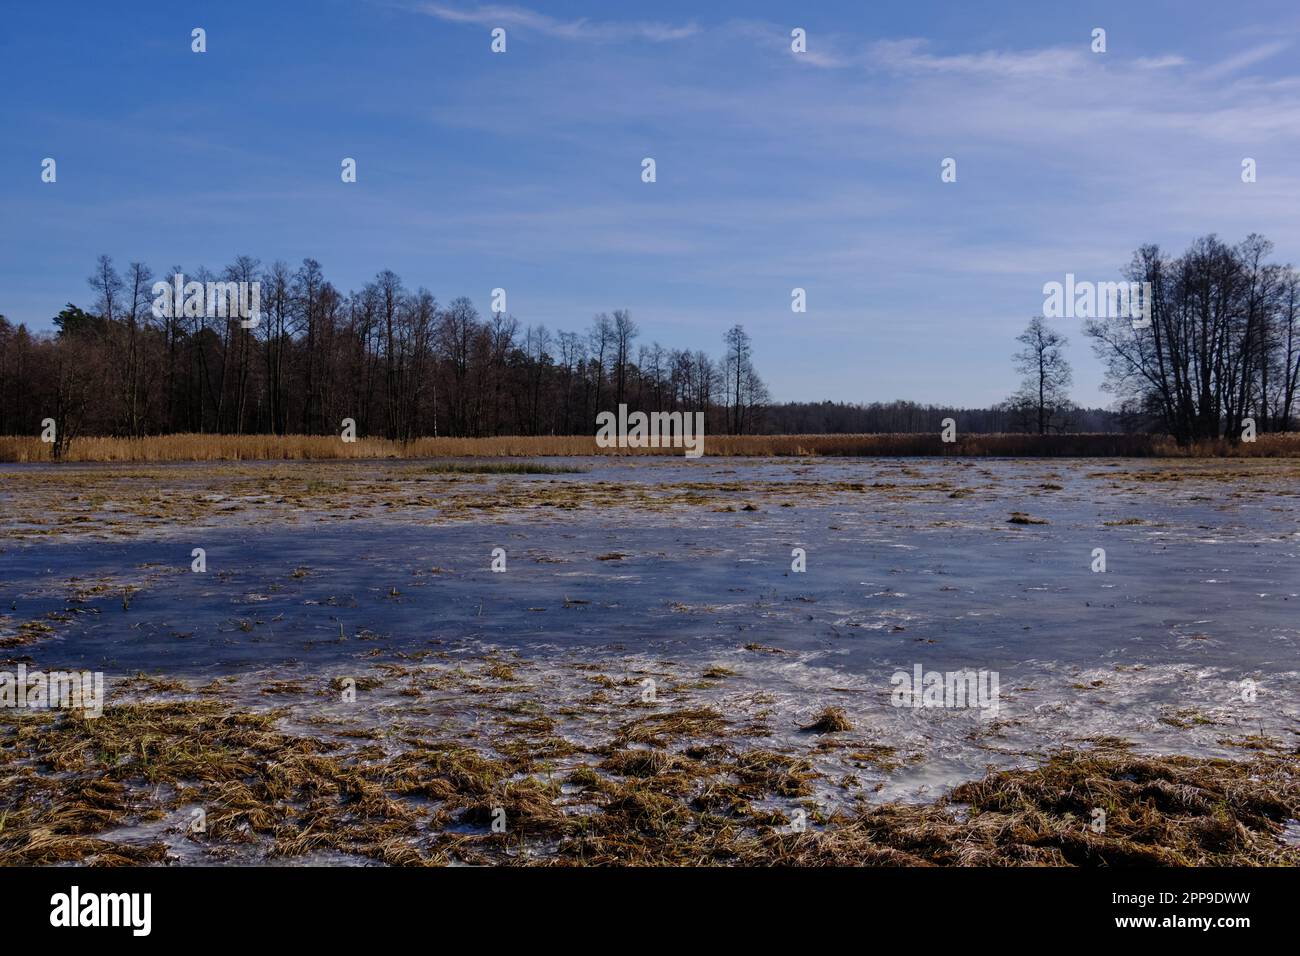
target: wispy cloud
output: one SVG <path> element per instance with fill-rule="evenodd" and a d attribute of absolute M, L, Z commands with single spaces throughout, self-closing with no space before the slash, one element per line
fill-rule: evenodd
<path fill-rule="evenodd" d="M 1207 79 L 1215 79 L 1227 76 L 1238 71 L 1272 58 L 1290 46 L 1288 41 L 1274 41 L 1261 44 L 1229 57 L 1203 71 L 1202 76 Z"/>
<path fill-rule="evenodd" d="M 769 52 L 787 55 L 799 62 L 812 66 L 827 69 L 841 68 L 853 65 L 860 57 L 842 50 L 840 41 L 833 35 L 817 32 L 805 36 L 805 50 L 796 54 L 792 47 L 792 31 L 790 27 L 755 20 L 733 19 L 723 24 L 721 30 L 723 34 L 744 39 Z"/>
<path fill-rule="evenodd" d="M 1186 65 L 1190 62 L 1183 56 L 1171 54 L 1153 57 L 1140 57 L 1133 61 L 1136 66 L 1143 69 L 1167 69 Z"/>
<path fill-rule="evenodd" d="M 679 25 L 649 21 L 597 21 L 586 18 L 563 20 L 519 6 L 489 5 L 461 8 L 434 2 L 424 2 L 416 5 L 418 11 L 446 22 L 518 29 L 569 40 L 606 42 L 619 40 L 636 39 L 663 42 L 685 39 L 697 33 L 699 29 L 692 23 Z"/>
<path fill-rule="evenodd" d="M 947 55 L 938 55 L 927 52 L 928 41 L 919 37 L 875 42 L 870 49 L 872 63 L 895 71 L 939 74 L 975 74 L 1009 78 L 1060 75 L 1076 70 L 1086 62 L 1089 54 L 1084 50 L 1060 47 L 1026 51 L 988 51 Z"/>

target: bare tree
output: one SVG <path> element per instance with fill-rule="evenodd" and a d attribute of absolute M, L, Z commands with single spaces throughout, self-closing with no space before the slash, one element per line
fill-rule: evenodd
<path fill-rule="evenodd" d="M 1290 286 L 1292 270 L 1265 263 L 1272 245 L 1254 234 L 1233 248 L 1211 235 L 1197 239 L 1181 257 L 1171 258 L 1152 245 L 1139 248 L 1126 272 L 1130 281 L 1149 283 L 1151 293 L 1147 314 L 1140 323 L 1123 316 L 1091 321 L 1086 328 L 1097 353 L 1107 364 L 1107 387 L 1125 404 L 1138 404 L 1150 410 L 1162 428 L 1183 444 L 1225 435 L 1237 441 L 1244 417 L 1255 417 L 1261 431 L 1287 427 L 1294 410 L 1295 390 L 1287 388 L 1294 354 L 1287 334 L 1288 310 L 1295 311 Z"/>
<path fill-rule="evenodd" d="M 736 324 L 723 336 L 727 348 L 722 364 L 721 376 L 727 413 L 727 426 L 730 433 L 741 434 L 754 427 L 757 409 L 769 400 L 766 387 L 752 365 L 752 342 L 741 324 Z"/>
<path fill-rule="evenodd" d="M 1068 339 L 1049 327 L 1041 316 L 1035 316 L 1017 340 L 1024 347 L 1014 355 L 1015 368 L 1024 378 L 1018 391 L 1009 401 L 1010 407 L 1026 415 L 1039 435 L 1063 428 L 1063 420 L 1070 407 L 1068 392 L 1072 379 L 1072 372 L 1063 351 Z"/>
<path fill-rule="evenodd" d="M 615 405 L 622 404 L 626 397 L 626 384 L 632 343 L 639 331 L 627 310 L 615 310 L 613 314 L 613 323 L 615 350 L 615 372 L 614 376 L 615 394 Z"/>
<path fill-rule="evenodd" d="M 594 396 L 593 407 L 597 410 L 601 409 L 602 388 L 605 376 L 606 361 L 615 335 L 614 329 L 607 313 L 600 313 L 595 316 L 589 336 L 591 355 L 591 372 L 594 383 Z"/>

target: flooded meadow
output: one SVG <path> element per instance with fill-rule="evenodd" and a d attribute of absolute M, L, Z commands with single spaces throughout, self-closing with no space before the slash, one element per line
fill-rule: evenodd
<path fill-rule="evenodd" d="M 361 863 L 883 863 L 1296 862 L 1300 831 L 1300 462 L 1293 460 L 870 458 L 821 459 L 581 457 L 506 462 L 388 461 L 0 466 L 0 670 L 103 672 L 104 714 L 6 708 L 0 722 L 0 862 Z M 955 702 L 943 694 L 943 675 L 982 675 L 979 694 Z M 899 693 L 938 673 L 936 697 Z"/>

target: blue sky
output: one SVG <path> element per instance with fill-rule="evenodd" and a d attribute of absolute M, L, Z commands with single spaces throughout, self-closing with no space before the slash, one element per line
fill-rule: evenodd
<path fill-rule="evenodd" d="M 1206 231 L 1234 241 L 1255 230 L 1274 240 L 1278 260 L 1300 262 L 1300 9 L 1292 2 L 998 3 L 996 13 L 969 2 L 682 3 L 536 2 L 527 5 L 349 0 L 284 4 L 225 2 L 8 4 L 0 15 L 0 313 L 43 329 L 65 301 L 89 302 L 85 280 L 98 254 L 147 262 L 155 270 L 219 268 L 240 253 L 293 263 L 312 255 L 344 291 L 388 268 L 445 301 L 463 293 L 486 311 L 491 288 L 504 287 L 519 321 L 578 330 L 597 312 L 628 307 L 647 341 L 719 352 L 724 329 L 741 321 L 754 336 L 756 363 L 777 399 L 912 400 L 978 405 L 1000 400 L 1014 388 L 1013 338 L 1042 305 L 1042 284 L 1065 276 L 1112 280 L 1138 244 L 1153 240 L 1178 251 Z M 1070 339 L 1077 401 L 1102 404 L 1101 371 L 1075 320 L 1057 320 Z M 791 28 L 807 29 L 809 53 L 790 53 Z M 341 158 L 357 159 L 358 183 L 340 183 Z M 40 161 L 57 158 L 58 183 L 40 183 Z M 807 289 L 808 313 L 790 312 L 792 287 Z M 207 29 L 208 53 L 190 52 L 190 30 Z M 958 182 L 939 181 L 942 158 L 957 158 Z M 489 51 L 492 27 L 507 29 L 507 53 Z M 1242 157 L 1258 161 L 1258 182 L 1240 182 Z M 1093 27 L 1107 30 L 1107 53 L 1089 51 Z M 656 159 L 658 182 L 641 183 L 641 159 Z"/>

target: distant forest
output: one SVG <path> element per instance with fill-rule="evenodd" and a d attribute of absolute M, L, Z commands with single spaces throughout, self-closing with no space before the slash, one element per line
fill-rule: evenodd
<path fill-rule="evenodd" d="M 1300 280 L 1292 267 L 1268 263 L 1272 245 L 1254 235 L 1231 248 L 1209 235 L 1176 259 L 1149 245 L 1138 250 L 1126 274 L 1154 286 L 1151 322 L 1141 328 L 1126 319 L 1090 322 L 1085 331 L 1108 366 L 1108 387 L 1117 397 L 1115 410 L 1077 408 L 1068 400 L 1069 368 L 1060 349 L 1065 339 L 1037 318 L 1017 340 L 1025 347 L 1011 358 L 1025 378 L 1007 400 L 991 408 L 951 408 L 904 401 L 864 404 L 817 402 L 773 403 L 752 359 L 752 341 L 740 324 L 724 332 L 718 355 L 646 343 L 626 309 L 596 315 L 584 331 L 552 331 L 541 325 L 525 325 L 507 312 L 480 313 L 468 297 L 441 303 L 426 288 L 411 289 L 392 271 L 382 271 L 359 291 L 342 292 L 326 279 L 318 262 L 306 258 L 297 269 L 241 256 L 219 273 L 173 268 L 158 278 L 141 262 L 120 271 L 103 255 L 88 281 L 92 296 L 86 307 L 70 304 L 53 319 L 53 333 L 35 333 L 0 316 L 0 434 L 34 434 L 48 417 L 58 424 L 60 445 L 80 435 L 133 436 L 178 433 L 337 435 L 345 418 L 355 420 L 357 434 L 393 439 L 591 434 L 602 410 L 703 411 L 711 434 L 916 433 L 937 431 L 949 416 L 962 432 L 1165 432 L 1183 442 L 1234 435 L 1252 416 L 1259 431 L 1285 431 L 1293 425 L 1300 384 Z M 177 272 L 196 283 L 260 284 L 257 323 L 241 322 L 210 301 L 196 309 L 155 309 L 155 280 L 170 283 Z"/>
<path fill-rule="evenodd" d="M 326 279 L 318 262 L 307 258 L 297 269 L 240 256 L 218 275 L 201 269 L 184 277 L 198 283 L 260 283 L 258 320 L 251 325 L 214 306 L 155 314 L 154 273 L 140 262 L 119 273 L 109 256 L 101 256 L 89 283 L 93 298 L 86 309 L 71 303 L 53 319 L 54 333 L 35 334 L 0 317 L 0 434 L 34 433 L 47 416 L 58 423 L 61 442 L 82 435 L 138 436 L 182 432 L 241 434 L 338 434 L 344 419 L 355 420 L 357 434 L 403 440 L 422 436 L 481 437 L 505 435 L 594 434 L 596 413 L 620 405 L 647 411 L 705 410 L 711 433 L 752 434 L 769 395 L 751 362 L 751 340 L 739 324 L 722 335 L 719 356 L 639 342 L 639 329 L 625 309 L 596 315 L 586 331 L 569 332 L 522 324 L 509 313 L 480 314 L 468 297 L 442 304 L 425 288 L 410 289 L 391 271 L 381 272 L 359 291 L 342 293 Z M 176 267 L 157 279 L 170 284 Z"/>
<path fill-rule="evenodd" d="M 828 402 L 806 402 L 771 404 L 761 410 L 765 434 L 838 434 L 939 432 L 943 418 L 953 418 L 963 433 L 1001 433 L 1034 432 L 1038 430 L 1031 416 L 1020 403 L 1009 400 L 989 408 L 965 408 L 920 404 L 908 401 L 863 404 Z M 1063 423 L 1055 431 L 1087 433 L 1142 431 L 1144 420 L 1105 409 L 1071 407 L 1058 410 Z"/>
<path fill-rule="evenodd" d="M 180 432 L 243 434 L 338 434 L 343 418 L 355 419 L 358 433 L 401 440 L 424 436 L 473 437 L 593 433 L 596 413 L 625 403 L 634 411 L 703 411 L 711 434 L 938 430 L 944 416 L 958 417 L 963 430 L 1018 430 L 1024 417 L 1000 409 L 956 410 L 898 402 L 883 405 L 773 404 L 753 363 L 751 340 L 740 324 L 725 331 L 719 356 L 640 341 L 640 330 L 626 309 L 598 314 L 584 331 L 556 331 L 521 323 L 509 313 L 481 314 L 467 297 L 443 305 L 426 288 L 408 289 L 394 272 L 384 270 L 360 290 L 343 294 L 326 279 L 319 263 L 308 258 L 295 270 L 241 256 L 218 274 L 203 270 L 184 275 L 194 282 L 260 283 L 258 322 L 250 327 L 220 308 L 154 310 L 154 283 L 171 282 L 179 267 L 157 277 L 141 262 L 120 271 L 103 255 L 88 283 L 93 297 L 86 307 L 70 304 L 53 319 L 54 333 L 35 334 L 0 317 L 0 434 L 33 433 L 47 416 L 58 423 L 61 443 L 82 435 L 139 436 Z M 1070 421 L 1080 429 L 1110 430 L 1117 426 L 1105 412 L 1087 412 Z"/>

